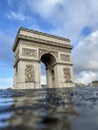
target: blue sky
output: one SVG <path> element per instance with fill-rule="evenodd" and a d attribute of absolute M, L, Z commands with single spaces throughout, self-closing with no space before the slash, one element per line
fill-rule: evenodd
<path fill-rule="evenodd" d="M 0 0 L 0 46 L 1 44 L 0 51 L 0 88 L 4 88 L 12 86 L 13 82 L 13 75 L 14 71 L 13 70 L 14 58 L 12 50 L 13 43 L 19 27 L 23 27 L 48 33 L 68 38 L 71 40 L 71 44 L 75 47 L 74 48 L 72 52 L 72 61 L 74 65 L 74 77 L 75 81 L 80 82 L 87 83 L 92 81 L 98 79 L 98 50 L 97 52 L 98 44 L 98 1 L 96 0 L 73 0 L 60 0 L 18 0 L 20 1 L 14 0 Z M 43 77 L 43 83 L 44 81 L 44 75 Z"/>

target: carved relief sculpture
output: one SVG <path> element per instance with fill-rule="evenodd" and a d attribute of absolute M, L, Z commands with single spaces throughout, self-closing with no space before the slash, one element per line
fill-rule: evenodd
<path fill-rule="evenodd" d="M 32 65 L 28 65 L 30 64 L 26 65 L 25 72 L 25 82 L 34 82 L 35 77 L 34 72 L 34 66 Z"/>
<path fill-rule="evenodd" d="M 58 57 L 58 52 L 49 50 L 43 49 L 39 49 L 39 58 L 45 53 L 50 53 L 54 55 L 56 57 Z"/>
<path fill-rule="evenodd" d="M 70 56 L 69 55 L 61 54 L 60 53 L 61 60 L 64 61 L 70 62 Z"/>
<path fill-rule="evenodd" d="M 23 48 L 22 49 L 22 55 L 25 56 L 33 57 L 37 57 L 37 51 L 33 49 Z"/>
<path fill-rule="evenodd" d="M 73 82 L 71 80 L 71 76 L 70 69 L 68 68 L 63 68 L 64 76 L 65 82 Z"/>

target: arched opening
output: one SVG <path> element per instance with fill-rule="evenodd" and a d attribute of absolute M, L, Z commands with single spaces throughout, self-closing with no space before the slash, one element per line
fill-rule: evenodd
<path fill-rule="evenodd" d="M 43 54 L 41 57 L 41 82 L 44 82 L 42 80 L 46 81 L 45 87 L 55 87 L 55 65 L 56 61 L 55 57 L 51 54 L 49 53 L 45 53 L 47 54 Z"/>
<path fill-rule="evenodd" d="M 47 85 L 46 72 L 46 68 L 45 64 L 41 61 L 40 66 L 41 64 L 41 87 L 46 87 Z"/>

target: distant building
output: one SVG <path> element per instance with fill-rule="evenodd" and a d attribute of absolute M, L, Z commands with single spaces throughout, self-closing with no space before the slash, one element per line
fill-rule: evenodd
<path fill-rule="evenodd" d="M 83 83 L 81 83 L 75 82 L 75 87 L 85 87 L 87 86 Z"/>
<path fill-rule="evenodd" d="M 92 85 L 94 86 L 98 86 L 98 81 L 96 80 L 94 81 L 92 81 Z"/>

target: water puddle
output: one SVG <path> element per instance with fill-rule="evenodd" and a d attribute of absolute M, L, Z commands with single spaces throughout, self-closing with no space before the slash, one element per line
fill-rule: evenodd
<path fill-rule="evenodd" d="M 86 129 L 93 130 L 97 130 L 98 128 L 98 123 L 97 125 L 98 117 L 98 88 L 90 87 L 85 88 L 83 87 L 79 87 L 81 88 L 67 89 L 53 89 L 33 90 L 34 89 L 26 90 L 0 90 L 0 130 L 27 130 L 31 129 L 38 130 L 88 130 Z"/>

